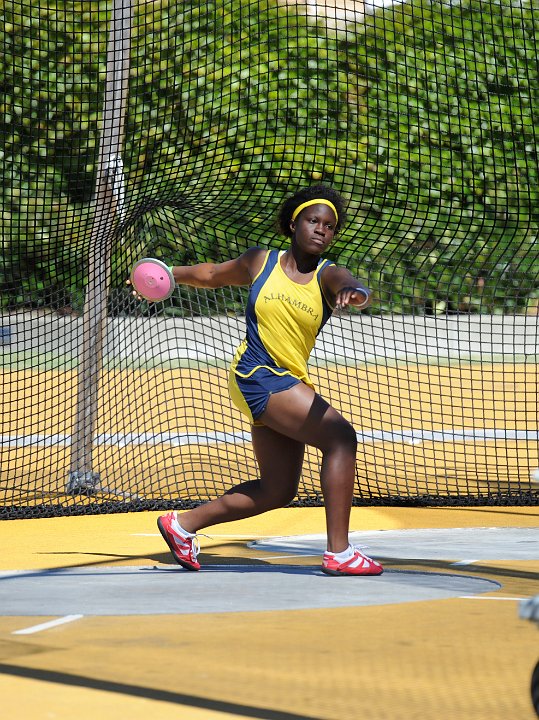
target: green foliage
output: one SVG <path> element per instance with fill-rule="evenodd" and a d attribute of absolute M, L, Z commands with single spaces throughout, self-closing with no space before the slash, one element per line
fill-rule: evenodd
<path fill-rule="evenodd" d="M 536 247 L 537 235 L 538 164 L 537 155 L 539 57 L 536 43 L 539 21 L 530 8 L 476 0 L 450 7 L 441 3 L 418 3 L 402 6 L 398 12 L 380 14 L 366 35 L 359 66 L 368 68 L 368 125 L 369 163 L 376 174 L 370 184 L 370 193 L 380 212 L 369 233 L 374 240 L 368 251 L 371 269 L 385 289 L 381 296 L 381 308 L 390 309 L 401 295 L 405 312 L 425 307 L 434 312 L 465 310 L 488 312 L 513 312 L 526 307 L 528 297 L 537 297 L 539 266 Z"/>
<path fill-rule="evenodd" d="M 113 285 L 121 287 L 131 259 L 147 251 L 173 263 L 227 259 L 253 244 L 277 245 L 281 242 L 271 224 L 284 195 L 316 180 L 332 184 L 349 199 L 349 223 L 334 246 L 332 256 L 366 279 L 377 294 L 373 312 L 522 312 L 539 294 L 537 239 L 539 59 L 536 42 L 539 20 L 531 8 L 474 0 L 452 5 L 422 0 L 389 7 L 346 31 L 306 15 L 305 6 L 287 6 L 268 1 L 214 0 L 204 3 L 165 1 L 138 4 L 132 36 L 130 89 L 124 158 L 129 205 L 123 243 L 115 248 Z M 16 305 L 22 301 L 11 283 L 16 274 L 29 291 L 45 280 L 22 261 L 30 245 L 37 255 L 62 258 L 60 283 L 69 289 L 83 287 L 82 261 L 87 249 L 106 46 L 108 16 L 98 2 L 51 2 L 38 9 L 13 1 L 4 3 L 2 77 L 6 89 L 2 120 L 4 224 L 0 263 L 0 299 Z"/>
<path fill-rule="evenodd" d="M 91 200 L 99 102 L 102 83 L 99 76 L 105 37 L 102 32 L 107 20 L 105 13 L 99 12 L 97 2 L 55 2 L 35 4 L 10 0 L 2 4 L 0 34 L 3 51 L 0 62 L 3 96 L 0 117 L 0 138 L 2 214 L 0 254 L 0 307 L 79 304 L 83 281 L 81 267 L 87 247 L 89 208 L 79 203 Z"/>

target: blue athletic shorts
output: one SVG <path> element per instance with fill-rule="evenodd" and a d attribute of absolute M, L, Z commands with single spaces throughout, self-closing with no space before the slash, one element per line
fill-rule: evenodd
<path fill-rule="evenodd" d="M 301 382 L 298 378 L 288 373 L 279 375 L 261 366 L 248 377 L 244 378 L 231 371 L 229 378 L 229 388 L 232 401 L 240 411 L 247 415 L 251 423 L 255 423 L 265 410 L 269 399 L 270 395 L 286 390 Z"/>

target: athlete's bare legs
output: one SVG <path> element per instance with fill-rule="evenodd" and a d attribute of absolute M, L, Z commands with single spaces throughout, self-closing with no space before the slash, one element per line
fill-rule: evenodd
<path fill-rule="evenodd" d="M 301 472 L 305 445 L 314 446 L 322 452 L 321 485 L 325 506 L 327 528 L 328 550 L 337 553 L 348 548 L 349 520 L 354 488 L 357 441 L 354 429 L 337 411 L 305 384 L 301 383 L 285 391 L 271 395 L 266 409 L 260 419 L 264 426 L 252 426 L 253 445 L 260 472 L 260 479 L 239 484 L 217 499 L 181 514 L 180 523 L 187 532 L 195 532 L 211 525 L 250 517 L 274 508 L 286 506 L 295 497 Z"/>

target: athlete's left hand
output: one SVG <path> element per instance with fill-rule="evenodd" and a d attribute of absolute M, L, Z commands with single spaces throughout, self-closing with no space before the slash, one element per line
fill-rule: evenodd
<path fill-rule="evenodd" d="M 367 304 L 369 296 L 368 293 L 360 288 L 352 287 L 344 287 L 336 294 L 336 301 L 335 305 L 336 309 L 341 310 L 349 306 L 361 307 Z"/>

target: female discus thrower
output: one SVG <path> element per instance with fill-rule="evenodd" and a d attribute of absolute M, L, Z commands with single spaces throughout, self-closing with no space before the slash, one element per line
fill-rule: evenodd
<path fill-rule="evenodd" d="M 233 402 L 249 419 L 252 425 L 252 440 L 260 474 L 259 479 L 243 482 L 216 499 L 179 514 L 172 512 L 158 518 L 158 527 L 178 563 L 189 570 L 199 570 L 197 531 L 212 525 L 246 518 L 289 504 L 296 496 L 306 444 L 318 448 L 322 454 L 320 481 L 325 505 L 327 532 L 327 550 L 323 556 L 322 571 L 331 575 L 380 575 L 383 567 L 348 543 L 349 521 L 353 495 L 357 441 L 354 427 L 315 391 L 307 371 L 307 362 L 317 335 L 335 308 L 368 307 L 371 292 L 349 272 L 322 257 L 331 244 L 344 219 L 343 200 L 337 192 L 323 184 L 299 191 L 283 203 L 278 220 L 280 231 L 292 241 L 285 252 L 252 247 L 237 258 L 218 264 L 207 263 L 173 267 L 175 282 L 202 288 L 250 285 L 246 311 L 246 338 L 238 348 L 230 369 L 229 388 Z"/>

